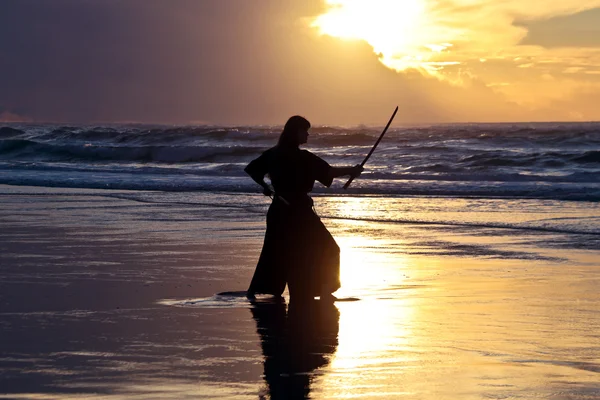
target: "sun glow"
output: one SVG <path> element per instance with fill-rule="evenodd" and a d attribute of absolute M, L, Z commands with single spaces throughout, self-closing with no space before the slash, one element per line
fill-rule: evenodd
<path fill-rule="evenodd" d="M 313 21 L 312 27 L 317 28 L 321 34 L 344 39 L 363 40 L 370 44 L 382 63 L 390 68 L 400 71 L 413 68 L 434 74 L 445 65 L 459 63 L 455 61 L 441 61 L 436 58 L 440 53 L 447 52 L 453 45 L 445 40 L 438 40 L 447 33 L 433 23 L 433 18 L 425 0 L 326 0 L 328 10 Z"/>
<path fill-rule="evenodd" d="M 600 7 L 600 0 L 575 0 L 564 2 L 506 0 L 500 2 L 491 0 L 327 0 L 322 0 L 325 8 L 321 14 L 310 20 L 310 26 L 322 35 L 336 38 L 363 41 L 370 46 L 383 65 L 395 71 L 417 70 L 426 76 L 433 76 L 454 86 L 461 86 L 492 99 L 492 93 L 503 108 L 509 100 L 525 110 L 554 110 L 562 113 L 562 103 L 567 93 L 574 98 L 586 99 L 574 111 L 578 112 L 594 102 L 588 98 L 600 88 L 597 71 L 600 64 L 600 45 L 578 30 L 577 22 L 584 24 L 592 17 L 577 14 Z M 517 110 L 516 117 L 523 118 Z M 586 114 L 597 115 L 593 111 Z"/>

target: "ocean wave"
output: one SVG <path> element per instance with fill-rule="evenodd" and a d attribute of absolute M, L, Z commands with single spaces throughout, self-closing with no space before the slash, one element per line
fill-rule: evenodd
<path fill-rule="evenodd" d="M 38 144 L 34 141 L 22 139 L 5 139 L 0 141 L 0 155 L 7 154 L 31 147 L 32 147 Z"/>
<path fill-rule="evenodd" d="M 345 134 L 327 135 L 318 135 L 311 136 L 310 140 L 322 145 L 337 146 L 349 146 L 371 144 L 376 140 L 376 137 L 367 133 L 343 133 Z"/>
<path fill-rule="evenodd" d="M 590 163 L 600 163 L 600 151 L 593 151 L 575 152 L 571 151 L 559 152 L 555 151 L 530 153 L 513 151 L 486 151 L 461 157 L 458 162 L 470 167 L 520 167 L 537 166 L 557 168 L 567 166 L 573 163 L 583 164 Z"/>
<path fill-rule="evenodd" d="M 124 161 L 170 163 L 207 162 L 216 162 L 233 158 L 250 158 L 259 154 L 265 149 L 243 146 L 131 146 L 108 146 L 87 144 L 71 145 L 61 145 L 39 142 L 23 139 L 0 140 L 0 158 L 16 160 L 23 159 L 37 160 L 72 161 L 78 160 L 87 161 Z"/>
<path fill-rule="evenodd" d="M 434 164 L 429 164 L 417 166 L 410 167 L 406 168 L 405 172 L 416 173 L 429 172 L 450 174 L 451 173 L 466 173 L 470 171 L 462 167 L 458 167 L 450 165 L 438 163 Z"/>
<path fill-rule="evenodd" d="M 154 175 L 229 177 L 241 177 L 247 175 L 243 172 L 246 162 L 236 162 L 235 156 L 219 155 L 222 159 L 229 158 L 230 162 L 178 163 L 145 163 L 137 161 L 126 161 L 121 163 L 103 162 L 90 163 L 54 162 L 41 161 L 35 162 L 28 161 L 16 162 L 0 162 L 0 169 L 18 171 L 24 170 L 33 171 L 61 171 L 66 174 L 81 172 L 96 173 L 131 173 L 140 176 L 149 174 Z M 511 183 L 534 182 L 539 184 L 558 183 L 600 183 L 600 174 L 584 171 L 561 175 L 527 174 L 515 172 L 478 172 L 463 168 L 449 167 L 439 164 L 420 167 L 413 167 L 401 171 L 368 169 L 361 175 L 361 179 L 375 181 L 379 180 L 396 181 L 400 185 L 410 181 L 451 182 L 468 182 L 472 184 L 479 182 L 483 185 L 489 182 L 502 182 Z"/>
<path fill-rule="evenodd" d="M 350 189 L 344 191 L 342 181 L 336 181 L 330 189 L 315 185 L 314 193 L 325 193 L 343 195 L 365 194 L 403 196 L 431 196 L 487 198 L 527 198 L 600 202 L 600 183 L 560 182 L 541 184 L 537 182 L 499 182 L 427 180 L 416 180 L 369 179 L 361 177 Z M 59 170 L 7 170 L 0 168 L 0 184 L 59 187 L 71 187 L 109 189 L 174 191 L 214 191 L 256 193 L 260 188 L 250 179 L 242 174 L 237 175 L 187 174 L 175 173 L 171 174 L 146 172 L 142 174 L 125 171 L 84 171 L 67 173 Z"/>
<path fill-rule="evenodd" d="M 200 141 L 249 141 L 274 140 L 275 136 L 267 129 L 257 129 L 251 130 L 205 127 L 182 127 L 145 129 L 135 128 L 120 129 L 107 127 L 98 127 L 90 129 L 80 129 L 69 127 L 60 127 L 37 136 L 35 140 L 60 143 L 69 142 L 87 142 L 107 144 L 167 145 L 176 144 L 182 146 L 191 144 Z"/>
<path fill-rule="evenodd" d="M 89 173 L 93 174 L 104 173 L 113 174 L 125 173 L 136 174 L 137 176 L 150 175 L 161 175 L 184 176 L 239 177 L 248 175 L 244 172 L 245 163 L 211 163 L 193 164 L 185 165 L 168 163 L 162 164 L 149 164 L 134 162 L 116 163 L 91 163 L 85 164 L 81 163 L 59 162 L 37 162 L 24 161 L 15 163 L 0 162 L 0 171 L 38 171 L 42 173 L 49 172 L 59 171 L 66 175 L 77 173 Z"/>
<path fill-rule="evenodd" d="M 574 123 L 572 124 L 466 124 L 401 127 L 392 127 L 386 136 L 385 142 L 422 148 L 439 146 L 443 147 L 453 142 L 458 147 L 486 144 L 491 147 L 502 146 L 526 147 L 535 148 L 541 146 L 592 146 L 600 143 L 600 123 Z M 265 126 L 242 126 L 234 127 L 212 126 L 161 126 L 139 125 L 77 126 L 35 125 L 24 125 L 12 124 L 0 128 L 0 138 L 13 137 L 43 141 L 83 141 L 102 142 L 106 144 L 131 143 L 153 145 L 169 144 L 188 145 L 199 140 L 243 141 L 250 142 L 263 141 L 275 144 L 281 131 L 281 127 Z M 379 127 L 357 127 L 349 128 L 325 126 L 313 126 L 309 140 L 324 145 L 361 145 L 372 144 L 382 131 Z"/>
<path fill-rule="evenodd" d="M 487 196 L 512 196 L 594 200 L 599 196 L 595 187 L 600 181 L 600 123 L 584 124 L 471 124 L 438 126 L 403 127 L 391 129 L 369 161 L 361 178 L 352 189 L 364 193 L 378 193 L 398 195 Z M 204 183 L 246 178 L 242 167 L 276 142 L 282 127 L 262 126 L 221 127 L 217 126 L 151 126 L 135 125 L 89 126 L 29 125 L 10 124 L 0 128 L 0 171 L 6 182 L 27 182 L 44 185 L 49 183 L 40 177 L 52 174 L 51 185 L 71 185 L 82 176 L 86 176 L 85 181 L 94 182 L 95 173 L 102 177 L 99 187 L 115 185 L 122 188 L 162 190 L 208 190 L 217 187 L 221 190 L 241 190 L 247 183 L 235 183 L 235 188 Z M 361 127 L 349 128 L 317 126 L 312 129 L 307 148 L 334 166 L 352 165 L 361 162 L 379 135 L 380 128 Z M 136 176 L 137 183 L 121 177 L 127 174 Z M 182 177 L 189 177 L 193 183 L 182 182 Z"/>
<path fill-rule="evenodd" d="M 437 171 L 426 171 L 410 173 L 388 172 L 364 172 L 361 177 L 371 179 L 375 179 L 399 181 L 428 181 L 461 182 L 480 182 L 482 185 L 488 182 L 512 182 L 516 183 L 525 182 L 535 182 L 540 184 L 549 183 L 600 183 L 600 175 L 596 173 L 580 172 L 562 175 L 525 174 L 516 172 L 512 173 L 484 173 L 465 170 L 463 171 L 456 170 L 452 171 L 442 167 L 444 174 Z"/>
<path fill-rule="evenodd" d="M 32 126 L 0 127 L 0 138 L 28 139 L 40 142 L 47 142 L 57 144 L 63 144 L 87 142 L 94 144 L 114 145 L 123 144 L 152 145 L 169 145 L 173 144 L 184 146 L 200 142 L 215 141 L 248 142 L 257 142 L 263 141 L 275 144 L 280 132 L 268 127 L 261 127 L 233 128 L 206 126 L 195 127 L 191 126 L 170 127 L 120 126 L 102 126 L 92 127 L 58 126 L 45 125 L 41 126 Z"/>
<path fill-rule="evenodd" d="M 572 161 L 579 163 L 585 164 L 590 163 L 600 163 L 600 151 L 590 151 L 586 152 L 582 155 L 572 158 Z"/>
<path fill-rule="evenodd" d="M 14 137 L 16 137 L 23 134 L 25 132 L 19 129 L 8 127 L 0 127 L 0 139 L 6 139 Z"/>

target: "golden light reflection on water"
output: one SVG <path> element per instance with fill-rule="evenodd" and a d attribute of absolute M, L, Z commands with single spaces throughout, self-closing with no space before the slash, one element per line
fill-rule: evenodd
<path fill-rule="evenodd" d="M 355 295 L 368 296 L 372 295 L 378 290 L 384 290 L 391 283 L 398 285 L 403 284 L 406 279 L 407 265 L 406 258 L 401 255 L 386 252 L 386 248 L 393 246 L 401 246 L 401 243 L 387 243 L 383 240 L 377 240 L 364 235 L 355 235 L 335 238 L 341 250 L 341 268 L 340 272 L 342 287 L 335 295 L 344 297 Z M 359 222 L 349 222 L 353 227 L 364 224 Z"/>
<path fill-rule="evenodd" d="M 413 349 L 418 347 L 419 336 L 414 334 L 413 328 L 419 305 L 415 298 L 402 293 L 410 285 L 407 277 L 412 267 L 408 259 L 391 249 L 401 246 L 400 242 L 380 239 L 366 234 L 351 234 L 335 238 L 341 249 L 341 273 L 342 287 L 335 295 L 339 297 L 355 296 L 362 300 L 355 302 L 342 302 L 336 303 L 340 312 L 338 347 L 331 360 L 330 368 L 333 372 L 322 377 L 322 386 L 325 391 L 319 394 L 325 397 L 346 398 L 369 395 L 376 395 L 380 384 L 379 370 L 400 363 L 410 363 L 414 358 Z M 363 222 L 345 221 L 345 230 L 360 232 Z"/>
<path fill-rule="evenodd" d="M 380 197 L 344 197 L 335 199 L 330 206 L 335 207 L 336 209 L 336 214 L 343 218 L 356 219 L 367 218 L 371 218 L 382 215 L 380 214 L 390 214 L 398 211 L 388 206 L 394 205 L 388 202 L 382 202 Z M 364 232 L 364 228 L 368 228 L 368 225 L 357 226 L 353 225 L 349 225 L 348 228 L 354 228 L 358 232 Z"/>
<path fill-rule="evenodd" d="M 396 235 L 381 235 L 383 225 L 379 225 L 379 230 L 374 230 L 372 222 L 360 219 L 370 219 L 384 214 L 393 219 L 395 214 L 401 212 L 388 207 L 390 203 L 382 202 L 380 198 L 362 197 L 364 198 L 339 198 L 327 205 L 328 211 L 335 210 L 335 214 L 347 219 L 335 221 L 336 239 L 341 251 L 341 289 L 335 294 L 339 297 L 356 296 L 371 296 L 379 290 L 386 290 L 390 284 L 397 285 L 405 284 L 409 267 L 405 249 L 406 240 Z"/>
<path fill-rule="evenodd" d="M 415 308 L 416 304 L 412 299 L 405 298 L 391 301 L 380 302 L 376 304 L 369 300 L 354 304 L 347 303 L 339 305 L 340 315 L 340 324 L 338 349 L 332 361 L 332 366 L 337 369 L 349 369 L 377 365 L 390 358 L 389 350 L 397 350 L 406 349 L 413 338 L 411 334 L 412 323 L 416 312 Z M 396 354 L 392 357 L 397 361 L 406 358 L 402 355 Z"/>
<path fill-rule="evenodd" d="M 407 199 L 404 203 L 384 206 L 378 199 L 360 199 L 340 198 L 329 202 L 326 206 L 350 219 L 335 219 L 326 221 L 341 249 L 341 273 L 342 287 L 335 295 L 339 297 L 359 297 L 360 301 L 335 303 L 340 312 L 337 350 L 315 380 L 312 391 L 315 399 L 352 398 L 434 398 L 438 399 L 533 398 L 529 388 L 534 387 L 547 398 L 555 398 L 554 393 L 598 392 L 597 373 L 600 368 L 589 342 L 598 320 L 589 307 L 573 308 L 571 303 L 586 297 L 589 301 L 591 280 L 583 277 L 594 273 L 585 266 L 570 265 L 565 268 L 549 268 L 549 262 L 514 259 L 484 259 L 471 254 L 467 257 L 435 256 L 439 245 L 446 242 L 460 246 L 469 245 L 486 247 L 513 238 L 480 235 L 476 231 L 459 234 L 430 225 L 426 226 L 358 221 L 352 218 L 376 218 L 384 213 L 391 219 L 406 219 L 405 210 L 413 207 L 412 214 L 424 207 Z M 424 220 L 431 220 L 440 213 L 430 209 Z"/>

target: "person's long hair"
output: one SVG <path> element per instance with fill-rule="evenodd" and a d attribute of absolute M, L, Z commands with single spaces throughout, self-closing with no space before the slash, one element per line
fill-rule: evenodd
<path fill-rule="evenodd" d="M 289 118 L 285 125 L 281 134 L 278 141 L 277 148 L 281 150 L 286 150 L 295 149 L 299 147 L 298 132 L 299 129 L 308 130 L 311 126 L 309 121 L 305 118 L 301 116 L 296 115 Z"/>

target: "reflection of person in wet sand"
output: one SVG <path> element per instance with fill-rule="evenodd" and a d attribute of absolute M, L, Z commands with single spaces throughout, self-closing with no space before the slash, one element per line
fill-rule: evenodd
<path fill-rule="evenodd" d="M 244 170 L 263 188 L 264 195 L 275 195 L 267 215 L 267 228 L 262 251 L 248 291 L 248 297 L 252 298 L 257 293 L 272 294 L 280 297 L 287 283 L 291 298 L 309 299 L 319 295 L 323 299 L 334 299 L 332 293 L 340 288 L 339 269 L 339 248 L 333 238 L 312 208 L 313 202 L 308 193 L 312 191 L 315 180 L 329 187 L 334 178 L 346 175 L 355 177 L 361 174 L 363 168 L 359 165 L 352 167 L 332 167 L 322 159 L 307 150 L 301 150 L 299 146 L 307 142 L 310 123 L 304 117 L 294 116 L 287 121 L 276 146 L 265 151 L 261 156 L 250 163 Z M 274 193 L 264 179 L 268 173 L 274 189 Z"/>
<path fill-rule="evenodd" d="M 339 317 L 339 311 L 332 302 L 311 301 L 299 303 L 290 303 L 286 314 L 286 304 L 282 301 L 270 303 L 255 303 L 251 310 L 257 326 L 257 331 L 260 336 L 262 349 L 264 357 L 264 378 L 267 384 L 269 393 L 271 399 L 304 399 L 309 398 L 310 386 L 314 371 L 328 364 L 330 356 L 336 351 L 338 343 Z"/>

